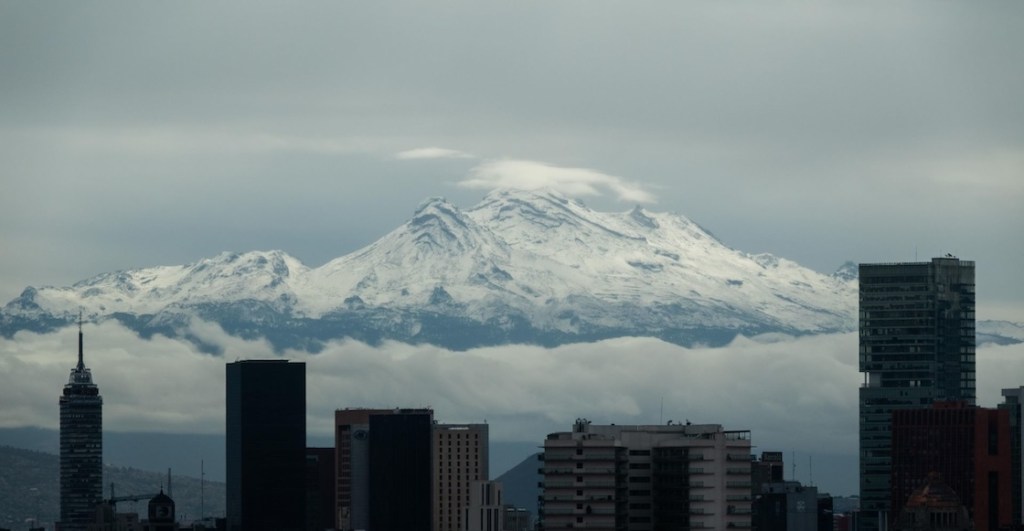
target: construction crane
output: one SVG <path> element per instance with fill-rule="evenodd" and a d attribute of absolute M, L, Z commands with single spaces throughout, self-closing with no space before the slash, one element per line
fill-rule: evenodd
<path fill-rule="evenodd" d="M 110 488 L 110 499 L 105 500 L 116 513 L 116 502 L 129 501 L 134 502 L 144 500 L 149 500 L 157 496 L 159 493 L 140 494 L 121 496 L 115 496 L 115 484 L 111 481 Z M 169 467 L 167 474 L 168 495 L 171 495 L 171 470 Z M 163 491 L 161 488 L 161 494 Z"/>
<path fill-rule="evenodd" d="M 117 502 L 128 501 L 134 502 L 144 500 L 149 500 L 158 495 L 158 493 L 140 494 L 121 496 L 115 496 L 115 485 L 112 481 L 110 485 L 110 498 L 104 501 L 110 505 L 110 508 L 116 512 L 116 506 Z"/>

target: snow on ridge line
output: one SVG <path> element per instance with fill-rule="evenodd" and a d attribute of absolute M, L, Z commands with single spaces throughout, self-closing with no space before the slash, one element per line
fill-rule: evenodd
<path fill-rule="evenodd" d="M 67 288 L 39 288 L 31 298 L 53 316 L 82 306 L 92 313 L 156 313 L 169 306 L 252 300 L 287 305 L 297 314 L 315 317 L 346 307 L 344 301 L 355 297 L 366 305 L 414 308 L 427 305 L 439 285 L 471 315 L 481 315 L 497 301 L 541 318 L 547 306 L 572 308 L 572 298 L 625 302 L 639 306 L 697 300 L 728 314 L 746 314 L 752 319 L 781 319 L 796 329 L 830 327 L 839 315 L 853 315 L 855 285 L 807 269 L 791 261 L 765 254 L 750 255 L 727 247 L 685 216 L 638 209 L 617 213 L 597 212 L 558 193 L 518 192 L 489 193 L 478 205 L 464 211 L 441 198 L 423 201 L 412 219 L 368 246 L 312 269 L 283 251 L 224 253 L 183 266 L 161 266 L 98 275 Z M 583 318 L 602 319 L 596 308 L 578 308 Z M 419 225 L 413 222 L 420 216 L 436 216 Z"/>

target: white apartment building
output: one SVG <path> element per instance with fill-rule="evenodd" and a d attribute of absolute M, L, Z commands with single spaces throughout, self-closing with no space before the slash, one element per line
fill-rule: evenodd
<path fill-rule="evenodd" d="M 664 425 L 594 425 L 584 419 L 577 419 L 571 432 L 550 433 L 544 443 L 543 492 L 540 503 L 540 517 L 544 530 L 575 528 L 614 531 L 645 531 L 659 529 L 746 529 L 751 527 L 751 447 L 749 431 L 726 431 L 719 425 L 668 424 Z"/>

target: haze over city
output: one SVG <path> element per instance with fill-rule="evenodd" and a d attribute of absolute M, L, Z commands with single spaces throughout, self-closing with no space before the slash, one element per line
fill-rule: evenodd
<path fill-rule="evenodd" d="M 736 250 L 773 253 L 828 275 L 844 262 L 907 261 L 951 254 L 977 262 L 978 318 L 1024 322 L 1024 244 L 1024 109 L 1018 101 L 1024 90 L 1024 6 L 911 2 L 891 5 L 653 2 L 642 4 L 574 2 L 485 5 L 470 2 L 365 4 L 312 2 L 299 9 L 283 4 L 75 4 L 5 3 L 0 11 L 0 170 L 0 304 L 31 286 L 65 286 L 103 272 L 194 262 L 223 252 L 280 249 L 313 267 L 366 246 L 409 219 L 422 200 L 437 195 L 468 208 L 493 188 L 553 188 L 603 211 L 626 211 L 635 206 L 685 214 Z M 740 338 L 723 348 L 686 348 L 643 337 L 551 348 L 512 345 L 453 352 L 438 347 L 334 341 L 320 353 L 286 352 L 309 365 L 309 430 L 329 434 L 332 410 L 347 406 L 431 405 L 445 420 L 489 421 L 493 440 L 538 441 L 582 415 L 602 423 L 712 422 L 751 431 L 757 449 L 856 457 L 858 371 L 855 333 L 816 336 Z M 203 354 L 187 343 L 158 336 L 147 340 L 112 322 L 86 325 L 86 355 L 106 398 L 105 429 L 215 433 L 223 430 L 223 362 L 279 355 L 265 342 L 234 338 L 210 323 L 194 322 L 194 333 L 223 349 L 223 358 Z M 74 361 L 76 335 L 69 330 L 0 339 L 0 426 L 56 426 L 55 397 Z M 1024 348 L 1019 344 L 978 348 L 978 404 L 993 407 L 1002 388 L 1020 386 Z M 839 495 L 856 493 L 855 469 L 816 480 Z M 473 385 L 480 373 L 501 374 L 501 380 Z"/>

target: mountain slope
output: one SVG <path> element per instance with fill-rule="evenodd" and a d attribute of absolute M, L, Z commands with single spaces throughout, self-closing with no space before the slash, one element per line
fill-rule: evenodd
<path fill-rule="evenodd" d="M 28 288 L 0 311 L 0 332 L 9 337 L 19 330 L 48 331 L 75 321 L 80 308 L 89 320 L 117 319 L 146 337 L 154 333 L 187 337 L 189 321 L 196 318 L 217 322 L 228 332 L 244 337 L 267 337 L 276 347 L 316 350 L 323 341 L 346 336 L 373 343 L 386 339 L 434 344 L 457 349 L 514 342 L 550 345 L 628 335 L 650 335 L 681 344 L 728 342 L 737 334 L 776 332 L 800 334 L 851 330 L 855 324 L 856 284 L 845 271 L 828 277 L 771 254 L 752 255 L 727 247 L 695 223 L 681 215 L 650 212 L 640 208 L 618 213 L 598 212 L 556 193 L 501 190 L 490 193 L 477 205 L 465 211 L 438 197 L 422 203 L 410 220 L 371 245 L 312 269 L 281 251 L 226 253 L 188 265 L 146 268 L 105 274 L 65 287 Z"/>
<path fill-rule="evenodd" d="M 59 456 L 51 454 L 0 445 L 0 527 L 23 530 L 31 520 L 49 525 L 59 519 Z M 187 521 L 198 520 L 202 516 L 224 517 L 225 509 L 225 484 L 218 482 L 204 481 L 175 474 L 172 478 L 174 498 L 179 519 Z M 154 494 L 166 486 L 167 474 L 107 464 L 104 468 L 104 498 L 110 497 L 109 486 L 114 483 L 117 495 Z M 117 505 L 118 511 L 139 513 L 142 518 L 146 518 L 148 499 L 136 502 L 122 502 Z"/>

